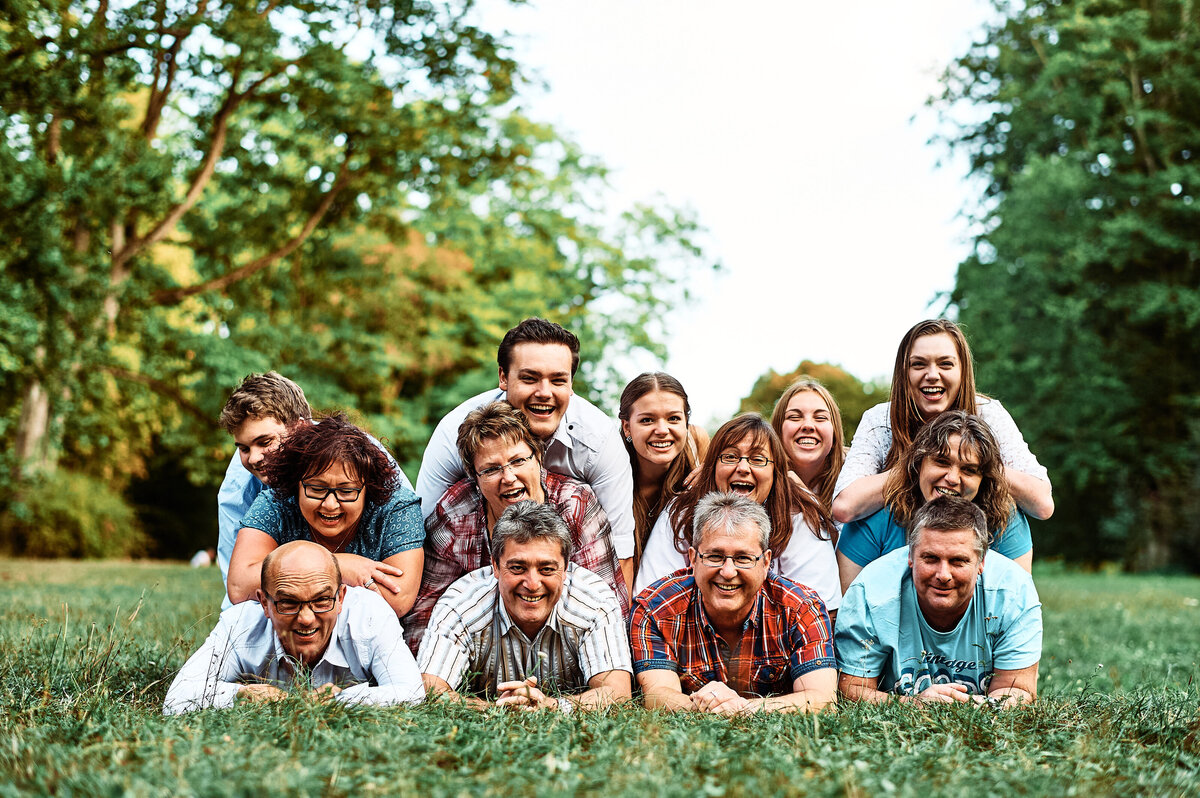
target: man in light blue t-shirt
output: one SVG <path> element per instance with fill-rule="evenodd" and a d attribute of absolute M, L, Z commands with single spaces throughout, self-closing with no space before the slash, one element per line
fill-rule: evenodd
<path fill-rule="evenodd" d="M 939 497 L 923 506 L 915 516 L 906 549 L 898 549 L 867 565 L 847 590 L 836 623 L 835 642 L 840 673 L 839 688 L 845 699 L 880 702 L 892 699 L 923 702 L 975 701 L 980 703 L 1015 704 L 1035 699 L 1042 638 L 1041 605 L 1030 575 L 1002 554 L 987 551 L 988 533 L 983 512 L 971 502 L 957 497 Z"/>

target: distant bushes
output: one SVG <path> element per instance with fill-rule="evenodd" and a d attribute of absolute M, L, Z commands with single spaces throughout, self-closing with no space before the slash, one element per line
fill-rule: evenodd
<path fill-rule="evenodd" d="M 146 552 L 148 541 L 132 507 L 102 480 L 59 469 L 55 473 L 34 479 L 22 487 L 21 494 L 12 501 L 0 518 L 0 538 L 11 554 L 36 557 L 106 558 L 136 556 Z"/>

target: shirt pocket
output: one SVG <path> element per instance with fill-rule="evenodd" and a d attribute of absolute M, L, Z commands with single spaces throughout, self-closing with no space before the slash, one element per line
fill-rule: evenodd
<path fill-rule="evenodd" d="M 769 657 L 762 661 L 755 663 L 752 669 L 752 687 L 758 686 L 767 688 L 764 692 L 791 692 L 789 675 L 790 671 L 790 664 L 788 658 L 781 657 Z"/>

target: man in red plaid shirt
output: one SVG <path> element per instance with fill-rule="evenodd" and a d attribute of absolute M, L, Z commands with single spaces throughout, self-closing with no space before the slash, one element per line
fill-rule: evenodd
<path fill-rule="evenodd" d="M 574 552 L 570 561 L 598 575 L 616 594 L 623 618 L 629 618 L 629 595 L 612 543 L 610 521 L 590 486 L 542 468 L 542 443 L 533 433 L 525 416 L 506 402 L 495 401 L 470 412 L 460 426 L 456 445 L 468 476 L 452 485 L 426 520 L 425 559 L 421 585 L 414 606 L 402 620 L 408 645 L 416 653 L 437 601 L 454 582 L 467 573 L 492 564 L 489 553 L 490 530 L 508 505 L 530 500 L 550 505 L 565 522 L 571 535 Z"/>
<path fill-rule="evenodd" d="M 782 577 L 768 574 L 770 521 L 760 504 L 732 493 L 711 493 L 697 504 L 689 569 L 681 570 L 651 585 L 634 599 L 631 621 L 633 667 L 647 707 L 724 713 L 782 710 L 816 711 L 835 700 L 837 675 L 830 620 L 822 601 L 815 591 Z"/>

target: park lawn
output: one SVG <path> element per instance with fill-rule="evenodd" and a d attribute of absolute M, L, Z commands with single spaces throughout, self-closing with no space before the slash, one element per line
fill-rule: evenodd
<path fill-rule="evenodd" d="M 306 699 L 165 718 L 158 713 L 170 678 L 214 624 L 221 591 L 218 571 L 173 564 L 0 560 L 0 795 L 206 795 L 288 793 L 307 795 L 531 795 L 596 794 L 705 796 L 832 795 L 1183 795 L 1200 793 L 1200 687 L 1196 681 L 1200 630 L 1200 578 L 1083 574 L 1044 569 L 1034 573 L 1046 608 L 1040 700 L 1034 708 L 999 713 L 978 707 L 846 707 L 817 716 L 769 716 L 728 719 L 652 713 L 633 708 L 580 716 L 487 714 L 441 705 L 386 710 L 323 704 Z"/>

